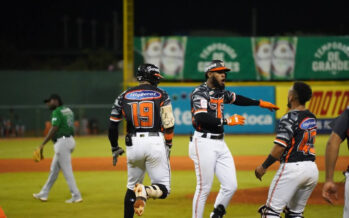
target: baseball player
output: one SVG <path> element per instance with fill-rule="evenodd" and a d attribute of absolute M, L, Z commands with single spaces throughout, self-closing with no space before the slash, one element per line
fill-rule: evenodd
<path fill-rule="evenodd" d="M 262 176 L 265 174 L 268 167 L 278 160 L 281 162 L 280 167 L 276 173 L 269 189 L 268 198 L 266 204 L 259 208 L 258 212 L 260 213 L 262 218 L 272 218 L 281 217 L 280 214 L 283 210 L 286 218 L 303 218 L 303 212 L 308 199 L 316 185 L 318 180 L 318 169 L 315 160 L 315 152 L 314 145 L 316 134 L 316 119 L 315 115 L 305 108 L 305 103 L 310 100 L 312 93 L 310 86 L 302 82 L 295 82 L 289 91 L 288 96 L 288 106 L 290 110 L 281 119 L 279 123 L 273 149 L 262 165 L 259 165 L 255 170 L 256 177 L 261 180 Z"/>
<path fill-rule="evenodd" d="M 42 151 L 46 143 L 51 139 L 54 143 L 54 151 L 55 153 L 51 164 L 50 173 L 47 181 L 39 193 L 33 195 L 33 197 L 42 201 L 47 201 L 49 192 L 57 178 L 60 170 L 62 170 L 64 176 L 67 182 L 71 193 L 73 197 L 65 202 L 68 203 L 77 203 L 83 201 L 80 192 L 77 187 L 74 177 L 72 169 L 71 160 L 71 154 L 75 147 L 75 141 L 73 137 L 74 131 L 74 115 L 71 109 L 63 105 L 63 103 L 59 95 L 53 93 L 48 99 L 44 100 L 50 110 L 52 110 L 52 121 L 51 119 L 52 126 L 50 129 L 43 142 L 38 148 Z"/>
<path fill-rule="evenodd" d="M 122 148 L 118 146 L 118 125 L 124 116 L 127 123 L 127 134 L 125 138 L 127 159 L 128 175 L 128 180 L 127 189 L 124 201 L 124 218 L 133 217 L 135 212 L 139 216 L 143 214 L 147 198 L 156 198 L 165 199 L 170 192 L 170 176 L 169 155 L 172 144 L 174 121 L 170 99 L 168 94 L 163 90 L 156 87 L 162 77 L 159 72 L 159 68 L 152 64 L 143 64 L 138 67 L 136 78 L 139 82 L 138 86 L 128 89 L 118 96 L 114 103 L 110 117 L 109 139 L 112 147 L 113 159 L 113 163 L 115 166 L 118 156 L 124 152 Z M 144 177 L 146 171 L 147 171 L 152 183 L 149 187 L 142 184 Z"/>
<path fill-rule="evenodd" d="M 223 118 L 224 104 L 233 104 L 243 106 L 258 106 L 272 110 L 279 108 L 271 103 L 260 100 L 255 100 L 236 94 L 225 89 L 225 85 L 226 73 L 231 70 L 225 66 L 223 61 L 217 60 L 213 60 L 206 69 L 206 77 L 207 81 L 193 90 L 191 97 L 192 118 L 195 131 L 189 143 L 189 154 L 194 163 L 197 180 L 197 184 L 192 206 L 192 218 L 202 218 L 207 197 L 210 191 L 215 173 L 221 184 L 221 188 L 215 202 L 213 211 L 210 216 L 216 218 L 224 216 L 226 208 L 237 188 L 237 184 L 235 168 L 233 157 L 224 140 L 224 125 L 244 125 L 244 117 L 236 114 L 226 119 Z"/>
<path fill-rule="evenodd" d="M 329 139 L 327 143 L 325 159 L 326 177 L 326 181 L 323 187 L 322 194 L 323 198 L 332 204 L 332 197 L 337 198 L 337 187 L 333 180 L 333 176 L 336 163 L 339 151 L 340 144 L 347 138 L 348 148 L 349 146 L 349 105 L 344 112 L 338 117 L 330 123 L 330 127 L 332 128 L 332 132 Z M 345 203 L 344 207 L 343 218 L 349 218 L 349 166 L 347 170 L 344 174 L 346 178 L 345 187 Z"/>

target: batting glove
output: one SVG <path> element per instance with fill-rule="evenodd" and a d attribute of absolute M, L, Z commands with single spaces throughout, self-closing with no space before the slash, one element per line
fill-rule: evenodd
<path fill-rule="evenodd" d="M 226 125 L 232 126 L 237 125 L 244 125 L 245 121 L 245 118 L 243 116 L 236 114 L 234 114 L 234 115 L 226 119 L 224 119 L 223 124 Z"/>
<path fill-rule="evenodd" d="M 271 103 L 266 101 L 260 100 L 260 104 L 259 105 L 260 107 L 269 109 L 271 111 L 280 110 L 278 109 L 280 108 L 275 105 Z"/>
<path fill-rule="evenodd" d="M 169 160 L 170 157 L 172 145 L 172 142 L 168 143 L 167 141 L 166 144 L 166 150 L 168 158 Z"/>
<path fill-rule="evenodd" d="M 124 152 L 124 150 L 120 147 L 115 147 L 117 148 L 112 148 L 113 164 L 113 166 L 116 166 L 117 161 L 118 157 L 119 156 L 123 154 Z"/>

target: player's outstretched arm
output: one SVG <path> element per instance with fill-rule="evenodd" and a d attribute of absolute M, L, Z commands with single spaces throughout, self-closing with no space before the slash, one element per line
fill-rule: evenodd
<path fill-rule="evenodd" d="M 261 100 L 256 100 L 240 95 L 236 95 L 236 98 L 233 104 L 241 106 L 259 106 L 263 108 L 266 108 L 272 111 L 274 110 L 278 110 L 280 108 L 275 105 L 269 102 Z"/>
<path fill-rule="evenodd" d="M 266 172 L 268 167 L 272 165 L 275 161 L 280 160 L 281 157 L 285 149 L 285 147 L 278 145 L 280 144 L 275 144 L 271 152 L 264 162 L 260 165 L 256 167 L 255 171 L 255 175 L 257 179 L 261 180 L 263 176 Z"/>
<path fill-rule="evenodd" d="M 333 176 L 336 163 L 338 156 L 340 144 L 342 143 L 342 140 L 339 135 L 334 132 L 332 132 L 329 139 L 327 143 L 325 157 L 325 183 L 322 190 L 322 196 L 325 200 L 331 204 L 333 204 L 333 199 L 338 199 L 337 191 L 337 187 L 333 180 Z"/>
<path fill-rule="evenodd" d="M 278 109 L 280 108 L 275 105 L 271 103 L 266 101 L 261 100 L 260 99 L 259 104 L 260 107 L 269 109 L 271 111 L 280 110 Z"/>

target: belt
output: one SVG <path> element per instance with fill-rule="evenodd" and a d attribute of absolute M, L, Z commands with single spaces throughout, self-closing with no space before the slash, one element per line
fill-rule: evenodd
<path fill-rule="evenodd" d="M 223 139 L 224 138 L 224 134 L 214 135 L 207 135 L 207 133 L 205 133 L 200 137 L 204 138 L 215 139 Z"/>
<path fill-rule="evenodd" d="M 67 138 L 72 136 L 74 135 L 64 135 L 60 137 L 53 140 L 55 142 L 59 139 L 64 138 L 62 139 Z"/>
<path fill-rule="evenodd" d="M 193 134 L 203 138 L 214 139 L 219 140 L 224 138 L 224 134 L 217 134 L 207 133 L 195 132 L 195 134 Z M 200 134 L 197 134 L 198 133 Z"/>
<path fill-rule="evenodd" d="M 140 137 L 155 136 L 160 136 L 159 132 L 138 132 L 134 133 L 129 134 L 133 137 Z"/>

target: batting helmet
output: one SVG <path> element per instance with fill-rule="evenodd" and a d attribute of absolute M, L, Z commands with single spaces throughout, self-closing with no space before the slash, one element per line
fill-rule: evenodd
<path fill-rule="evenodd" d="M 138 82 L 139 81 L 147 81 L 156 86 L 160 81 L 160 78 L 163 78 L 160 74 L 159 68 L 156 66 L 152 64 L 143 64 L 138 67 L 136 77 Z"/>
<path fill-rule="evenodd" d="M 208 76 L 208 72 L 218 72 L 216 71 L 222 72 L 226 72 L 230 71 L 230 69 L 226 67 L 225 66 L 224 62 L 220 60 L 213 60 L 205 69 L 205 75 L 207 80 Z"/>

